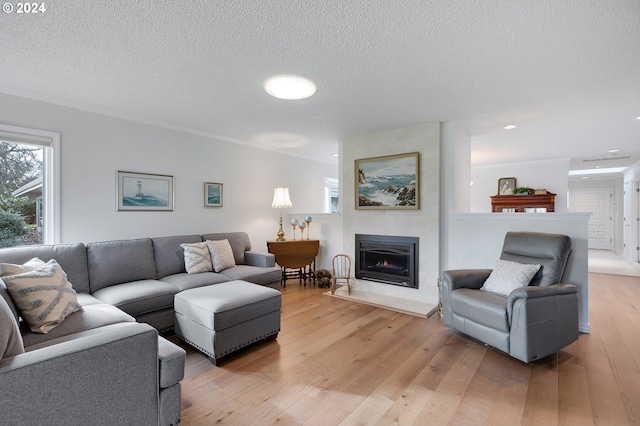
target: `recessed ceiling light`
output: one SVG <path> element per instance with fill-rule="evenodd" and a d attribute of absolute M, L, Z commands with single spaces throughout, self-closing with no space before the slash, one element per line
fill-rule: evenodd
<path fill-rule="evenodd" d="M 337 153 L 331 153 L 331 156 L 333 157 L 337 157 L 340 155 Z"/>
<path fill-rule="evenodd" d="M 637 115 L 636 120 L 640 120 L 640 116 L 638 116 Z"/>
<path fill-rule="evenodd" d="M 316 91 L 316 87 L 314 83 L 306 78 L 294 75 L 277 75 L 266 80 L 264 86 L 267 93 L 279 99 L 294 100 L 304 99 L 313 95 Z"/>
<path fill-rule="evenodd" d="M 502 128 L 506 130 L 511 130 L 516 128 L 517 126 L 513 124 L 508 124 L 510 125 L 506 125 Z"/>
<path fill-rule="evenodd" d="M 611 149 L 607 151 L 609 152 L 607 153 L 617 153 L 621 151 L 618 149 Z"/>

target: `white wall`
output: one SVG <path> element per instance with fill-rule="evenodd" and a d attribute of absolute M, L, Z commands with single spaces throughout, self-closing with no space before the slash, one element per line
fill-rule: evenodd
<path fill-rule="evenodd" d="M 477 166 L 471 168 L 471 180 L 473 184 L 471 188 L 471 212 L 491 212 L 491 196 L 498 194 L 498 179 L 505 177 L 516 177 L 517 187 L 528 187 L 536 189 L 545 189 L 556 194 L 555 212 L 568 212 L 567 203 L 568 175 L 570 164 L 570 159 L 562 159 L 502 164 L 487 166 Z"/>
<path fill-rule="evenodd" d="M 209 137 L 5 94 L 0 94 L 0 120 L 5 124 L 57 132 L 61 133 L 61 242 L 77 242 L 227 231 L 246 231 L 250 236 L 254 250 L 266 252 L 266 240 L 274 240 L 278 227 L 279 212 L 271 207 L 274 186 L 289 186 L 293 205 L 288 213 L 302 212 L 309 214 L 322 211 L 324 177 L 338 178 L 337 166 L 218 140 Z M 175 212 L 116 212 L 116 174 L 117 170 L 174 175 L 175 181 Z M 220 208 L 204 208 L 203 185 L 205 181 L 220 182 L 224 184 L 224 206 Z M 316 238 L 322 238 L 322 227 L 317 229 Z"/>
<path fill-rule="evenodd" d="M 440 156 L 440 123 L 425 124 L 351 139 L 342 143 L 340 187 L 341 201 L 340 210 L 343 217 L 343 242 L 344 252 L 352 256 L 355 252 L 355 233 L 367 234 L 390 235 L 419 237 L 419 289 L 413 289 L 362 280 L 357 281 L 356 291 L 364 291 L 400 299 L 423 302 L 434 305 L 438 302 L 437 281 L 439 274 Z M 420 152 L 420 210 L 355 210 L 355 180 L 354 161 L 358 159 L 402 153 Z M 384 305 L 384 297 L 378 302 Z"/>
<path fill-rule="evenodd" d="M 589 333 L 588 310 L 588 213 L 542 213 L 538 214 L 508 213 L 492 213 L 484 214 L 473 213 L 469 214 L 454 214 L 450 217 L 449 248 L 446 254 L 445 269 L 493 269 L 500 255 L 506 231 L 526 231 L 555 233 L 567 235 L 572 238 L 573 253 L 566 268 L 563 281 L 577 285 L 579 298 L 579 324 L 581 332 Z"/>

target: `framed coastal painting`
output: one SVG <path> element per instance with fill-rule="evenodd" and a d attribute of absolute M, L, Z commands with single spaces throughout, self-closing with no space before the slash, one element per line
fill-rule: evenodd
<path fill-rule="evenodd" d="M 419 152 L 393 155 L 355 160 L 355 209 L 384 209 L 415 210 L 419 209 Z"/>
<path fill-rule="evenodd" d="M 174 211 L 174 177 L 169 175 L 164 175 L 118 171 L 117 174 L 117 211 Z"/>
<path fill-rule="evenodd" d="M 223 184 L 219 183 L 205 182 L 204 187 L 204 199 L 205 207 L 223 207 Z"/>

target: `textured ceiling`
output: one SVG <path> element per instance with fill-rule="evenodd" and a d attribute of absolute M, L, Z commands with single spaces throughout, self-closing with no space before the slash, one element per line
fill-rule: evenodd
<path fill-rule="evenodd" d="M 401 0 L 241 0 L 136 0 L 49 0 L 43 15 L 0 14 L 0 91 L 175 126 L 237 142 L 293 152 L 328 162 L 342 139 L 433 121 L 452 121 L 472 137 L 472 164 L 477 165 L 551 158 L 572 158 L 576 167 L 593 167 L 595 163 L 580 160 L 606 157 L 608 149 L 618 148 L 626 165 L 640 160 L 640 91 L 640 2 L 636 0 L 509 0 Z M 261 86 L 268 77 L 278 73 L 298 74 L 314 80 L 319 90 L 311 99 L 287 102 L 268 96 Z M 501 126 L 513 123 L 519 127 L 507 132 Z"/>

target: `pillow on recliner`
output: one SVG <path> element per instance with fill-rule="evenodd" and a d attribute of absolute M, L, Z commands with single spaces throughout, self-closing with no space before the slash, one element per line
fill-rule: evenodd
<path fill-rule="evenodd" d="M 506 296 L 512 291 L 516 289 L 528 286 L 540 268 L 540 264 L 525 264 L 503 260 L 498 260 L 495 267 L 481 288 L 482 290 L 491 292 Z"/>

